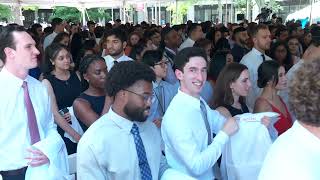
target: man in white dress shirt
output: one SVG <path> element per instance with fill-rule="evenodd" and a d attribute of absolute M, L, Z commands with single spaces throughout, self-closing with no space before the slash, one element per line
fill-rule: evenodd
<path fill-rule="evenodd" d="M 292 127 L 275 140 L 266 157 L 259 176 L 259 180 L 280 180 L 287 179 L 298 180 L 302 179 L 309 180 L 320 180 L 320 173 L 319 169 L 320 165 L 320 106 L 320 85 L 319 81 L 320 77 L 320 56 L 316 59 L 303 63 L 299 69 L 296 72 L 290 85 L 289 102 L 297 119 Z"/>
<path fill-rule="evenodd" d="M 192 48 L 186 48 L 177 54 L 176 59 L 177 68 L 175 72 L 180 82 L 180 88 L 177 94 L 172 100 L 163 118 L 161 130 L 162 135 L 165 146 L 165 153 L 169 166 L 175 170 L 199 180 L 211 180 L 215 178 L 213 168 L 230 136 L 237 131 L 238 127 L 235 119 L 231 118 L 227 120 L 216 111 L 211 109 L 199 95 L 206 81 L 207 73 L 207 67 L 206 54 L 204 50 L 200 48 L 190 47 Z M 213 139 L 213 132 L 217 135 Z"/>
<path fill-rule="evenodd" d="M 203 33 L 201 25 L 196 23 L 192 23 L 188 28 L 187 33 L 188 31 L 188 37 L 180 46 L 178 50 L 179 51 L 180 51 L 185 48 L 188 47 L 193 47 L 193 46 L 195 42 L 196 41 L 202 38 L 203 38 Z"/>
<path fill-rule="evenodd" d="M 166 170 L 166 163 L 165 159 L 162 155 L 160 147 L 161 141 L 160 134 L 155 125 L 150 121 L 146 121 L 150 108 L 152 96 L 152 83 L 155 79 L 155 75 L 151 68 L 143 64 L 130 61 L 116 64 L 111 70 L 108 75 L 106 87 L 108 95 L 114 97 L 114 101 L 109 111 L 94 123 L 90 127 L 81 138 L 78 145 L 77 162 L 77 173 L 79 180 L 105 180 L 109 179 L 118 180 L 157 180 Z M 137 135 L 132 131 L 138 131 Z"/>
<path fill-rule="evenodd" d="M 125 49 L 127 44 L 126 39 L 127 39 L 125 34 L 122 30 L 118 29 L 112 29 L 107 35 L 107 40 L 106 38 L 107 43 L 107 47 L 108 55 L 104 57 L 105 60 L 107 65 L 108 71 L 110 71 L 114 64 L 119 62 L 126 61 L 132 61 L 132 59 L 124 54 L 124 49 Z"/>
<path fill-rule="evenodd" d="M 35 42 L 22 26 L 14 25 L 8 25 L 1 30 L 0 37 L 0 57 L 4 62 L 4 66 L 0 74 L 0 83 L 2 87 L 0 90 L 0 97 L 1 101 L 0 106 L 0 174 L 4 180 L 57 179 L 63 179 L 63 176 L 68 174 L 66 151 L 64 143 L 60 136 L 57 132 L 50 106 L 50 100 L 45 87 L 37 80 L 28 75 L 28 70 L 37 67 L 37 57 L 40 53 L 35 46 Z"/>
<path fill-rule="evenodd" d="M 46 47 L 47 47 L 51 44 L 56 36 L 60 33 L 64 32 L 64 27 L 65 29 L 66 23 L 60 18 L 53 18 L 51 23 L 52 29 L 53 27 L 53 32 L 47 36 L 45 38 L 43 44 L 43 48 L 45 51 Z"/>
<path fill-rule="evenodd" d="M 263 24 L 259 24 L 253 30 L 250 35 L 254 43 L 254 46 L 250 52 L 244 56 L 240 62 L 240 63 L 245 65 L 248 67 L 250 79 L 252 83 L 252 88 L 246 99 L 247 99 L 247 104 L 249 108 L 253 109 L 255 102 L 256 98 L 261 95 L 261 90 L 257 85 L 257 81 L 258 77 L 257 72 L 258 68 L 263 61 L 267 60 L 271 60 L 271 58 L 266 55 L 265 56 L 265 51 L 269 49 L 270 48 L 271 40 L 271 34 L 267 26 Z"/>

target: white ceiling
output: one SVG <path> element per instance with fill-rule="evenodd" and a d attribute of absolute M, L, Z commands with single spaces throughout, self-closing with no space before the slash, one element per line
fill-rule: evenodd
<path fill-rule="evenodd" d="M 124 4 L 132 4 L 149 3 L 153 3 L 153 4 L 158 2 L 162 3 L 169 2 L 173 2 L 176 0 L 0 0 L 0 3 L 3 4 L 18 5 L 22 6 L 35 5 L 41 8 L 51 8 L 54 6 L 61 6 L 82 7 L 89 8 L 98 7 L 119 7 L 123 5 Z"/>

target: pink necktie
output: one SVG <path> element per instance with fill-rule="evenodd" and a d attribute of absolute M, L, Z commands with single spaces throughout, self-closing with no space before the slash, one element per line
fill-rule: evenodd
<path fill-rule="evenodd" d="M 27 82 L 25 81 L 24 81 L 22 86 L 24 91 L 24 100 L 27 111 L 28 120 L 28 124 L 30 136 L 31 142 L 32 145 L 37 142 L 40 141 L 40 137 L 37 123 L 36 118 L 35 112 L 29 95 Z"/>

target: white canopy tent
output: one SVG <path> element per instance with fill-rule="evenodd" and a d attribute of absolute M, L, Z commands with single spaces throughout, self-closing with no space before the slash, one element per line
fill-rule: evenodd
<path fill-rule="evenodd" d="M 315 20 L 320 18 L 320 2 L 317 2 L 304 8 L 300 10 L 288 15 L 286 21 L 288 21 L 294 19 L 296 20 L 301 19 L 309 18 L 311 24 L 314 20 Z"/>
<path fill-rule="evenodd" d="M 177 0 L 0 0 L 0 4 L 6 4 L 12 6 L 16 17 L 16 23 L 21 24 L 22 24 L 22 18 L 23 20 L 21 9 L 21 7 L 26 6 L 36 6 L 42 9 L 50 9 L 54 7 L 55 6 L 64 6 L 75 7 L 79 9 L 82 13 L 83 15 L 83 20 L 85 23 L 85 9 L 101 7 L 110 8 L 120 8 L 120 14 L 122 20 L 125 20 L 125 16 L 126 10 L 125 8 L 127 5 L 144 4 L 144 6 L 147 6 L 147 4 L 151 4 L 156 8 L 154 9 L 160 8 L 162 3 L 173 2 Z M 157 16 L 160 23 L 160 12 L 158 9 L 158 13 Z"/>

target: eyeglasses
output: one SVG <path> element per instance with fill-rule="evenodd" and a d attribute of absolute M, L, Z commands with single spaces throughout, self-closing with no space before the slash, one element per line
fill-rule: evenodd
<path fill-rule="evenodd" d="M 152 93 L 151 95 L 139 94 L 138 93 L 125 89 L 123 89 L 123 90 L 134 94 L 142 98 L 143 98 L 144 102 L 147 103 L 147 102 L 151 102 L 153 95 Z"/>
<path fill-rule="evenodd" d="M 159 65 L 164 68 L 168 63 L 170 61 L 166 60 L 165 61 L 161 61 L 157 63 L 153 64 L 155 65 Z"/>

